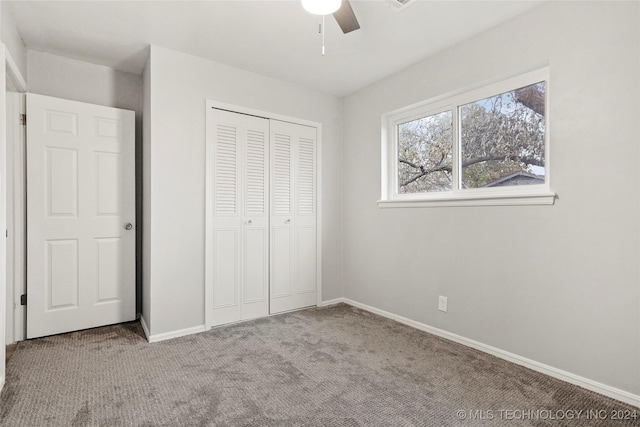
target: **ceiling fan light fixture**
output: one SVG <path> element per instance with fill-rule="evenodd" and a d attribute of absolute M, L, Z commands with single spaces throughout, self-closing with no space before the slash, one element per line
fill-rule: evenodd
<path fill-rule="evenodd" d="M 301 0 L 303 8 L 308 12 L 312 14 L 319 15 L 327 15 L 332 14 L 338 10 L 341 6 L 342 0 Z"/>

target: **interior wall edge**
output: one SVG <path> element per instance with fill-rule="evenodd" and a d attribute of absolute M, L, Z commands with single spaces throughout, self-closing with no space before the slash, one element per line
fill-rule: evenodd
<path fill-rule="evenodd" d="M 6 246 L 6 239 L 3 237 L 0 252 L 0 270 L 4 273 L 0 275 L 0 362 L 0 391 L 4 385 L 6 369 L 5 353 L 6 349 L 5 345 L 6 309 L 6 296 L 7 296 L 5 284 L 6 260 L 6 253 L 4 249 Z M 0 81 L 2 81 L 2 86 L 0 89 L 0 124 L 2 129 L 5 129 L 6 117 L 6 66 L 3 65 L 0 69 Z M 6 213 L 5 209 L 7 200 L 4 179 L 0 183 L 0 193 L 2 193 L 0 200 L 0 231 L 6 227 Z M 0 134 L 0 176 L 4 177 L 6 169 L 5 161 L 6 145 L 6 134 L 3 130 Z M 5 64 L 5 47 L 4 43 L 0 43 L 0 64 Z"/>
<path fill-rule="evenodd" d="M 5 59 L 7 70 L 7 77 L 11 79 L 14 84 L 16 85 L 16 89 L 22 92 L 27 92 L 28 88 L 28 84 L 25 78 L 23 73 L 15 61 L 9 49 L 5 45 Z"/>
<path fill-rule="evenodd" d="M 150 212 L 151 202 L 151 189 L 150 185 L 151 163 L 151 89 L 150 70 L 151 52 L 152 46 L 150 46 L 142 76 L 141 104 L 142 120 L 141 156 L 140 160 L 141 174 L 141 187 L 140 191 L 141 215 L 138 226 L 141 235 L 140 246 L 141 257 L 140 285 L 141 310 L 140 315 L 141 320 L 146 318 L 144 325 L 147 326 L 147 336 L 148 338 L 151 319 L 150 302 L 151 297 L 150 284 L 150 266 L 151 242 L 150 238 L 151 220 Z"/>
<path fill-rule="evenodd" d="M 7 7 L 7 2 L 2 1 L 0 6 L 2 9 L 1 18 L 2 22 L 1 31 L 0 30 L 2 41 L 6 48 L 7 52 L 11 52 L 12 58 L 21 75 L 26 76 L 27 74 L 27 62 L 26 53 L 27 49 L 21 34 L 18 29 L 12 12 Z"/>
<path fill-rule="evenodd" d="M 150 341 L 150 333 L 149 328 L 142 314 L 141 314 L 139 318 L 140 323 L 146 338 L 149 343 Z"/>
<path fill-rule="evenodd" d="M 389 312 L 345 297 L 323 302 L 328 305 L 342 302 L 349 305 L 398 322 L 411 327 L 472 348 L 544 374 L 549 376 L 581 387 L 611 398 L 640 408 L 640 396 L 563 370 L 477 341 Z"/>

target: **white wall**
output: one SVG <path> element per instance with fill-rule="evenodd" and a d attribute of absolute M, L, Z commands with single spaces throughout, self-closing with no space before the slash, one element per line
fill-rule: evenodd
<path fill-rule="evenodd" d="M 9 10 L 8 10 L 6 2 L 0 2 L 0 8 L 2 9 L 1 18 L 2 23 L 0 32 L 2 41 L 10 52 L 11 57 L 17 66 L 23 78 L 26 78 L 27 72 L 27 60 L 26 56 L 27 50 L 14 22 L 13 16 Z"/>
<path fill-rule="evenodd" d="M 639 396 L 640 392 L 640 176 L 638 167 L 640 130 L 640 15 L 638 2 L 549 2 L 519 17 L 385 79 L 345 99 L 344 158 L 344 293 L 345 297 L 480 342 Z M 560 196 L 553 207 L 497 207 L 380 209 L 375 205 L 380 196 L 380 130 L 382 114 L 438 95 L 503 76 L 527 71 L 545 65 L 550 65 L 550 124 L 552 167 L 552 189 Z M 437 310 L 438 295 L 448 296 L 448 314 Z"/>
<path fill-rule="evenodd" d="M 28 76 L 30 92 L 50 96 L 83 102 L 136 111 L 139 120 L 142 108 L 142 77 L 138 75 L 119 71 L 106 67 L 33 50 L 27 50 Z"/>
<path fill-rule="evenodd" d="M 145 290 L 150 293 L 150 328 L 153 335 L 201 326 L 204 322 L 205 171 L 205 101 L 208 99 L 323 123 L 322 160 L 322 182 L 323 300 L 341 297 L 341 150 L 342 104 L 340 99 L 295 85 L 175 51 L 152 46 L 150 54 L 150 73 L 145 77 L 150 81 L 151 137 L 145 150 L 150 152 L 150 180 L 145 179 L 145 194 L 150 194 L 150 200 L 145 200 L 145 212 L 150 212 L 150 223 L 145 223 L 145 233 L 150 233 L 150 243 L 145 237 L 145 257 L 150 255 L 150 288 Z"/>

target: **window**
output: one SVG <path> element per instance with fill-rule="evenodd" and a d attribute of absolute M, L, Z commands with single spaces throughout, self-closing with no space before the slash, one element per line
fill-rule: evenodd
<path fill-rule="evenodd" d="M 398 193 L 430 192 L 435 191 L 446 191 L 452 189 L 452 111 L 446 111 L 397 125 L 398 145 Z"/>
<path fill-rule="evenodd" d="M 549 169 L 547 101 L 548 73 L 545 69 L 484 87 L 476 90 L 432 100 L 383 116 L 383 184 L 381 206 L 549 204 L 553 204 L 555 194 L 550 191 Z"/>

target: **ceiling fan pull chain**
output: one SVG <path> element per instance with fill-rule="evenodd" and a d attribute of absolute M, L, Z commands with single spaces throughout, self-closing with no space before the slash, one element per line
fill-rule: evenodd
<path fill-rule="evenodd" d="M 325 15 L 322 15 L 321 34 L 322 32 L 322 54 L 324 57 L 325 53 Z"/>

